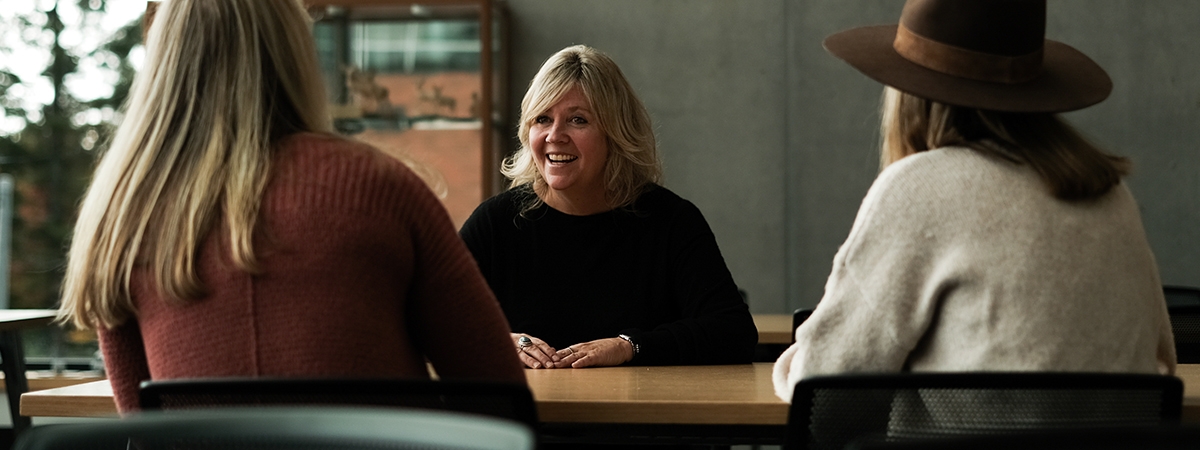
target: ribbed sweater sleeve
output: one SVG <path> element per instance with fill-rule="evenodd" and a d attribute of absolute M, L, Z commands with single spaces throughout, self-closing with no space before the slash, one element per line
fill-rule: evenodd
<path fill-rule="evenodd" d="M 499 305 L 462 240 L 455 232 L 449 216 L 433 196 L 428 194 L 422 196 L 427 208 L 438 211 L 415 222 L 412 228 L 415 258 L 420 262 L 416 267 L 408 315 L 414 341 L 433 365 L 440 377 L 447 379 L 481 379 L 504 380 L 524 384 L 525 376 L 511 343 L 508 324 Z"/>
<path fill-rule="evenodd" d="M 138 387 L 142 381 L 150 379 L 150 375 L 138 322 L 132 320 L 111 329 L 99 328 L 98 335 L 106 370 L 106 375 L 113 389 L 115 403 L 121 412 L 138 410 Z"/>

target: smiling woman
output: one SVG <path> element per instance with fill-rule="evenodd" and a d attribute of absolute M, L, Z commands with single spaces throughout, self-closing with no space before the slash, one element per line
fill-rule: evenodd
<path fill-rule="evenodd" d="M 502 172 L 513 179 L 510 190 L 482 203 L 460 231 L 510 322 L 515 352 L 529 368 L 555 368 L 621 365 L 722 364 L 751 362 L 758 334 L 705 219 L 697 207 L 657 184 L 661 174 L 650 117 L 615 63 L 604 54 L 584 46 L 574 46 L 552 55 L 535 77 L 523 101 L 519 135 L 523 147 L 503 164 Z"/>

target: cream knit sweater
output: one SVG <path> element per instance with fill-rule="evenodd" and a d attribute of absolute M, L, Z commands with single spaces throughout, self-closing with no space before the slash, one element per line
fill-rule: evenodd
<path fill-rule="evenodd" d="M 1155 260 L 1147 242 L 1136 203 L 1123 183 L 1095 201 L 1067 202 L 1053 198 L 1034 170 L 963 148 L 943 148 L 907 157 L 883 170 L 865 197 L 849 236 L 836 255 L 823 298 L 810 319 L 796 330 L 796 341 L 774 364 L 774 383 L 777 396 L 789 401 L 797 381 L 813 375 L 857 372 L 938 371 L 1072 371 L 1174 373 L 1175 363 L 1173 340 Z"/>

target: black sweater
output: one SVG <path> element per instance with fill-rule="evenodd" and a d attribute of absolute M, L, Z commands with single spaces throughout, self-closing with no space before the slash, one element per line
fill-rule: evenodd
<path fill-rule="evenodd" d="M 714 236 L 698 208 L 665 188 L 653 186 L 630 207 L 588 216 L 571 216 L 544 205 L 520 216 L 520 206 L 533 193 L 528 186 L 511 189 L 482 203 L 459 231 L 501 305 L 514 332 L 530 334 L 559 349 L 578 343 L 629 334 L 639 346 L 639 353 L 631 363 L 647 365 L 748 363 L 752 360 L 757 339 L 756 327 L 722 258 Z"/>

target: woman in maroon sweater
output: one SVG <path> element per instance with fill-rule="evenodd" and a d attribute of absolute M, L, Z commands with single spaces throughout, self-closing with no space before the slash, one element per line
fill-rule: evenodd
<path fill-rule="evenodd" d="M 117 404 L 122 413 L 136 408 L 138 383 L 150 379 L 235 376 L 428 377 L 427 359 L 444 379 L 483 379 L 524 383 L 523 373 L 509 342 L 505 317 L 438 200 L 404 164 L 373 149 L 332 135 L 307 14 L 297 0 L 175 0 L 163 3 L 148 36 L 147 65 L 135 81 L 124 120 L 99 165 L 82 205 L 70 252 L 60 317 L 79 327 L 97 329 Z"/>

